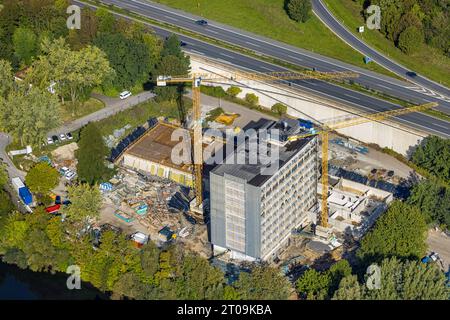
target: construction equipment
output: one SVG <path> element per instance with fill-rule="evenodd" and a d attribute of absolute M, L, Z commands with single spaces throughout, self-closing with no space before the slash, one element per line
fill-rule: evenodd
<path fill-rule="evenodd" d="M 329 186 L 328 179 L 328 163 L 329 133 L 336 130 L 371 122 L 384 120 L 401 115 L 407 114 L 413 112 L 420 112 L 438 106 L 438 104 L 433 102 L 422 105 L 398 109 L 376 113 L 368 114 L 370 113 L 359 114 L 348 119 L 334 122 L 328 122 L 320 126 L 321 128 L 316 132 L 292 136 L 287 139 L 293 141 L 316 135 L 320 135 L 322 140 L 322 200 L 321 213 L 320 226 L 328 229 L 328 211 L 327 202 Z"/>
<path fill-rule="evenodd" d="M 228 77 L 212 73 L 203 73 L 193 74 L 189 76 L 176 76 L 164 75 L 158 76 L 156 82 L 159 87 L 168 85 L 166 84 L 188 83 L 192 83 L 193 119 L 193 152 L 194 174 L 194 187 L 197 209 L 202 210 L 203 195 L 202 194 L 202 177 L 203 161 L 202 157 L 203 153 L 202 146 L 202 126 L 200 96 L 200 87 L 203 81 L 211 83 L 227 80 L 235 81 L 244 80 L 269 81 L 290 80 L 306 80 L 310 79 L 323 80 L 332 80 L 350 78 L 355 78 L 360 75 L 352 72 L 322 72 L 314 71 L 292 72 L 280 72 L 254 73 L 237 71 L 230 74 Z"/>

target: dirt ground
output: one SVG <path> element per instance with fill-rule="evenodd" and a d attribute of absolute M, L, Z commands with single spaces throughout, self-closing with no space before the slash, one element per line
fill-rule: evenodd
<path fill-rule="evenodd" d="M 388 171 L 393 169 L 395 176 L 406 179 L 409 176 L 412 169 L 403 163 L 391 156 L 371 148 L 369 148 L 369 153 L 365 155 L 363 154 L 352 151 L 342 146 L 330 143 L 330 149 L 332 152 L 333 158 L 346 163 L 345 169 L 357 172 L 367 177 L 372 169 L 385 169 Z M 348 157 L 353 159 L 349 161 Z"/>
<path fill-rule="evenodd" d="M 60 147 L 52 151 L 52 155 L 55 162 L 58 162 L 70 160 L 75 160 L 75 152 L 78 148 L 78 144 L 74 142 Z"/>
<path fill-rule="evenodd" d="M 445 271 L 449 270 L 450 264 L 450 237 L 441 231 L 437 231 L 434 229 L 430 229 L 428 233 L 427 243 L 428 245 L 428 253 L 434 252 L 438 253 L 443 262 Z"/>

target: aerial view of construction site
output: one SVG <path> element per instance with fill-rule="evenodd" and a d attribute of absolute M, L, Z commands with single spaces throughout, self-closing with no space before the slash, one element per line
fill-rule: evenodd
<path fill-rule="evenodd" d="M 394 1 L 395 6 L 383 1 L 279 0 L 206 1 L 152 0 L 131 1 L 49 0 L 39 2 L 3 0 L 0 9 L 0 300 L 120 300 L 175 301 L 166 315 L 176 318 L 253 315 L 275 316 L 282 308 L 274 300 L 287 302 L 288 309 L 299 300 L 450 300 L 450 101 L 450 3 L 431 0 Z M 207 304 L 196 305 L 195 301 L 235 300 L 218 310 Z"/>

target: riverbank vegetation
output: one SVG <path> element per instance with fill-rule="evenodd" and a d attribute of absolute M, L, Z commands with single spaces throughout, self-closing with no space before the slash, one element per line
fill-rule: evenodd
<path fill-rule="evenodd" d="M 126 297 L 136 299 L 287 299 L 291 289 L 288 281 L 275 270 L 267 267 L 255 269 L 251 274 L 243 276 L 232 285 L 226 283 L 223 272 L 209 264 L 207 260 L 174 245 L 161 250 L 151 241 L 141 249 L 137 249 L 123 234 L 107 231 L 102 234 L 98 248 L 93 248 L 90 233 L 80 231 L 87 221 L 98 216 L 100 207 L 91 205 L 101 199 L 97 188 L 79 186 L 70 189 L 72 204 L 65 212 L 67 216 L 63 223 L 61 217 L 48 215 L 42 208 L 29 215 L 14 213 L 4 216 L 0 225 L 0 253 L 4 262 L 15 264 L 22 268 L 29 268 L 34 271 L 65 272 L 69 265 L 77 265 L 81 268 L 81 280 L 89 282 L 104 292 L 111 292 L 115 298 Z"/>

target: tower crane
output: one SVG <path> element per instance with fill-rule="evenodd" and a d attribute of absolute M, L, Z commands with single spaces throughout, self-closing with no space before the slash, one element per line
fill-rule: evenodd
<path fill-rule="evenodd" d="M 438 104 L 433 102 L 421 105 L 375 113 L 369 114 L 358 114 L 353 118 L 341 121 L 332 122 L 328 122 L 320 126 L 317 132 L 290 136 L 288 140 L 293 141 L 315 135 L 320 135 L 322 140 L 322 170 L 321 177 L 322 187 L 321 214 L 320 225 L 325 228 L 328 228 L 328 211 L 327 202 L 329 186 L 328 177 L 328 159 L 329 137 L 329 133 L 336 130 L 350 127 L 361 124 L 383 120 L 413 112 L 419 112 L 438 106 Z"/>
<path fill-rule="evenodd" d="M 359 76 L 357 73 L 349 72 L 323 72 L 313 71 L 291 72 L 279 72 L 257 73 L 237 71 L 230 73 L 229 77 L 210 73 L 197 73 L 187 76 L 176 76 L 164 75 L 158 76 L 156 80 L 157 86 L 166 86 L 167 84 L 186 83 L 192 83 L 193 119 L 193 156 L 194 178 L 194 188 L 197 208 L 201 209 L 203 198 L 202 192 L 203 188 L 202 183 L 203 158 L 202 141 L 202 126 L 200 96 L 200 87 L 203 81 L 212 83 L 227 80 L 235 81 L 244 80 L 270 81 L 289 80 L 308 80 L 312 79 L 319 80 L 330 80 L 350 78 L 355 78 Z"/>

